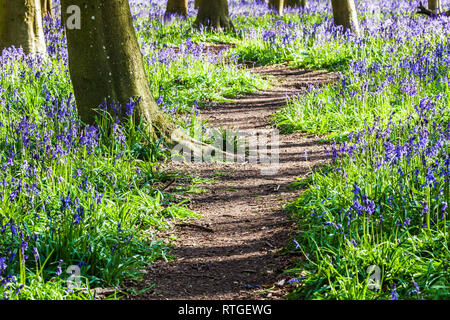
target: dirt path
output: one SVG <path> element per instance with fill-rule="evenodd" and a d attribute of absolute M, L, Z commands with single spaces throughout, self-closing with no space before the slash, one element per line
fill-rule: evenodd
<path fill-rule="evenodd" d="M 282 210 L 282 206 L 298 197 L 299 191 L 288 187 L 298 177 L 306 176 L 314 165 L 326 161 L 323 144 L 319 142 L 320 137 L 302 134 L 279 135 L 279 171 L 273 176 L 261 175 L 261 164 L 169 164 L 177 171 L 184 171 L 205 178 L 213 178 L 216 182 L 200 185 L 208 191 L 192 196 L 190 208 L 202 214 L 202 218 L 177 226 L 175 234 L 177 239 L 173 253 L 178 259 L 168 263 L 163 261 L 153 265 L 146 275 L 145 280 L 138 286 L 147 287 L 156 282 L 156 287 L 137 299 L 281 299 L 291 288 L 282 282 L 291 278 L 281 272 L 292 266 L 293 254 L 280 254 L 289 240 L 293 224 L 288 215 Z M 258 129 L 268 128 L 270 116 L 285 105 L 285 97 L 304 92 L 309 84 L 319 85 L 335 80 L 335 74 L 290 69 L 285 66 L 255 67 L 254 72 L 264 75 L 270 75 L 279 79 L 271 89 L 253 95 L 238 97 L 231 103 L 214 105 L 202 110 L 201 117 L 209 120 L 210 126 L 239 128 L 250 133 Z"/>

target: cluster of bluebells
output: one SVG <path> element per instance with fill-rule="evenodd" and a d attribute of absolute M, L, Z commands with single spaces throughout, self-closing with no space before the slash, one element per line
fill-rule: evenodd
<path fill-rule="evenodd" d="M 131 0 L 130 5 L 132 10 L 132 14 L 138 38 L 141 45 L 141 50 L 144 56 L 148 66 L 152 67 L 152 74 L 157 73 L 161 68 L 165 68 L 172 63 L 177 61 L 182 60 L 186 63 L 185 68 L 188 69 L 192 61 L 199 60 L 213 64 L 220 62 L 223 58 L 223 52 L 213 52 L 207 48 L 202 44 L 196 44 L 191 39 L 187 39 L 176 47 L 168 47 L 164 42 L 158 41 L 153 38 L 148 38 L 148 34 L 155 32 L 157 33 L 162 26 L 160 23 L 155 23 L 155 21 L 161 21 L 165 15 L 166 1 L 156 0 L 149 1 L 135 0 Z M 197 11 L 194 7 L 194 3 L 189 2 L 188 11 L 188 16 L 195 16 Z"/>
<path fill-rule="evenodd" d="M 104 104 L 99 108 L 99 112 L 105 111 L 114 116 L 110 135 L 106 136 L 104 128 L 98 125 L 84 125 L 78 120 L 74 97 L 68 84 L 67 56 L 65 40 L 59 20 L 45 19 L 45 29 L 50 59 L 24 54 L 22 49 L 11 48 L 3 50 L 0 59 L 0 174 L 0 291 L 5 299 L 13 298 L 22 292 L 25 285 L 17 283 L 17 275 L 23 266 L 30 270 L 38 270 L 54 248 L 51 259 L 46 263 L 43 278 L 64 277 L 63 269 L 70 264 L 90 265 L 89 272 L 98 276 L 103 264 L 96 265 L 101 250 L 110 251 L 109 257 L 118 257 L 128 251 L 120 249 L 131 242 L 131 236 L 121 238 L 120 234 L 130 232 L 125 228 L 118 230 L 117 223 L 112 218 L 96 221 L 95 217 L 105 209 L 105 188 L 116 188 L 119 183 L 128 184 L 125 193 L 133 192 L 127 180 L 116 177 L 118 172 L 125 176 L 124 169 L 131 165 L 122 157 L 126 150 L 125 123 L 117 119 L 133 117 L 138 100 L 131 100 L 122 107 L 115 104 Z M 112 243 L 103 243 L 104 249 L 95 249 L 93 239 L 98 237 L 99 230 L 105 234 L 118 235 Z M 107 154 L 111 159 L 105 157 L 105 140 L 114 141 L 114 150 L 107 144 Z M 107 166 L 111 171 L 98 169 L 99 164 Z M 104 164 L 98 161 L 104 158 Z M 140 174 L 133 176 L 138 179 Z M 118 201 L 114 198 L 108 201 Z"/>
<path fill-rule="evenodd" d="M 13 76 L 8 68 L 2 68 L 0 87 L 0 97 L 2 110 L 0 128 L 0 145 L 3 151 L 0 160 L 1 171 L 0 176 L 0 275 L 6 298 L 19 293 L 21 289 L 14 291 L 9 290 L 15 282 L 15 275 L 22 264 L 39 264 L 39 247 L 45 247 L 47 241 L 56 241 L 62 246 L 64 241 L 68 240 L 67 228 L 79 228 L 78 234 L 86 234 L 84 221 L 86 216 L 97 210 L 101 200 L 101 194 L 93 183 L 88 182 L 88 173 L 82 165 L 98 154 L 99 140 L 99 129 L 95 126 L 84 126 L 77 120 L 73 96 L 64 97 L 52 94 L 45 85 L 39 94 L 44 98 L 40 108 L 39 117 L 29 110 L 29 104 L 17 89 L 3 89 L 4 78 Z M 22 66 L 29 60 L 28 68 L 34 68 L 34 72 L 43 74 L 47 72 L 45 67 L 31 57 L 23 55 L 21 50 L 4 51 L 2 66 L 22 62 Z M 78 188 L 77 196 L 66 191 L 70 186 Z M 24 82 L 40 81 L 37 75 L 32 79 L 20 78 Z M 57 276 L 61 274 L 61 262 L 55 271 Z M 48 268 L 56 268 L 49 261 Z"/>
<path fill-rule="evenodd" d="M 223 49 L 218 52 L 214 52 L 203 44 L 195 44 L 191 39 L 187 39 L 176 48 L 165 47 L 159 48 L 156 47 L 152 44 L 147 43 L 143 39 L 142 51 L 148 65 L 154 67 L 156 71 L 160 70 L 157 68 L 163 68 L 169 66 L 172 62 L 183 61 L 185 68 L 189 68 L 193 62 L 198 61 L 205 63 L 215 64 L 222 61 L 224 58 L 224 54 L 227 49 Z"/>
<path fill-rule="evenodd" d="M 52 57 L 64 62 L 67 67 L 68 57 L 66 43 L 66 37 L 64 32 L 64 28 L 59 17 L 60 16 L 57 11 L 54 18 L 51 18 L 48 16 L 45 17 L 43 22 L 44 28 L 44 34 L 47 41 L 47 53 Z M 55 8 L 60 8 L 56 4 L 55 2 Z"/>
<path fill-rule="evenodd" d="M 298 210 L 312 222 L 314 233 L 318 230 L 324 237 L 316 242 L 327 242 L 340 248 L 347 247 L 353 252 L 374 251 L 384 241 L 399 251 L 406 250 L 400 240 L 403 236 L 414 242 L 430 233 L 437 235 L 435 257 L 448 256 L 447 238 L 450 191 L 450 115 L 448 91 L 450 84 L 450 46 L 448 42 L 450 21 L 448 17 L 425 18 L 414 14 L 416 3 L 404 1 L 381 1 L 359 2 L 358 9 L 361 19 L 362 37 L 357 38 L 350 34 L 339 36 L 340 30 L 327 26 L 329 17 L 319 24 L 300 25 L 301 30 L 294 30 L 292 34 L 304 34 L 288 44 L 287 48 L 307 48 L 312 56 L 318 59 L 327 55 L 333 56 L 322 59 L 328 63 L 349 57 L 348 68 L 340 76 L 337 83 L 322 89 L 309 89 L 307 95 L 296 98 L 294 110 L 298 115 L 289 114 L 293 122 L 300 120 L 306 123 L 310 114 L 315 121 L 323 114 L 328 121 L 326 131 L 350 132 L 347 139 L 341 136 L 327 151 L 333 163 L 331 170 L 318 175 L 311 190 L 298 202 Z M 423 298 L 418 282 L 412 281 L 407 292 L 399 287 L 396 280 L 387 282 L 391 289 L 391 298 L 397 300 L 405 293 L 407 297 Z M 272 33 L 268 29 L 250 33 L 277 49 L 287 46 L 282 41 L 283 32 Z M 423 269 L 437 260 L 425 259 Z M 418 276 L 406 272 L 400 276 Z M 450 3 L 444 2 L 443 7 L 449 7 Z M 290 58 L 295 58 L 296 49 Z M 309 109 L 314 110 L 305 116 Z M 302 128 L 294 123 L 293 127 Z"/>
<path fill-rule="evenodd" d="M 406 56 L 401 57 L 395 56 L 400 49 L 399 44 L 388 45 L 383 49 L 384 63 L 376 62 L 370 63 L 364 60 L 355 60 L 350 62 L 348 75 L 340 77 L 338 94 L 335 98 L 338 104 L 350 106 L 356 108 L 361 105 L 376 105 L 380 96 L 386 97 L 393 96 L 399 103 L 408 105 L 409 101 L 419 101 L 431 93 L 436 92 L 436 88 L 445 89 L 449 84 L 450 80 L 448 75 L 450 70 L 450 44 L 441 42 L 436 43 L 425 41 L 418 45 L 412 46 L 413 52 Z"/>
<path fill-rule="evenodd" d="M 448 211 L 450 172 L 450 138 L 449 111 L 446 103 L 442 103 L 443 96 L 438 96 L 433 99 L 425 97 L 415 108 L 415 112 L 409 115 L 406 121 L 388 121 L 384 126 L 379 119 L 355 133 L 350 133 L 348 141 L 334 144 L 328 152 L 336 168 L 336 174 L 353 196 L 350 205 L 343 210 L 344 215 L 338 215 L 341 225 L 351 228 L 352 222 L 361 218 L 373 218 L 379 226 L 408 228 L 413 226 L 421 228 L 442 224 L 447 220 Z M 336 225 L 325 220 L 324 225 Z M 362 177 L 359 172 L 366 172 Z M 431 213 L 430 208 L 434 208 Z"/>

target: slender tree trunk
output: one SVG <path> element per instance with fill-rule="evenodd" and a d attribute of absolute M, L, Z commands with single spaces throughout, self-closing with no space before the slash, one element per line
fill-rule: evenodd
<path fill-rule="evenodd" d="M 198 9 L 200 4 L 200 0 L 195 0 L 194 3 L 194 8 L 197 9 Z"/>
<path fill-rule="evenodd" d="M 269 0 L 269 1 L 268 5 L 269 9 L 276 11 L 279 15 L 283 15 L 284 4 L 285 0 Z"/>
<path fill-rule="evenodd" d="M 228 5 L 228 0 L 199 0 L 199 9 L 197 17 L 195 24 L 197 27 L 201 25 L 216 29 L 223 29 L 225 30 L 233 28 L 229 14 Z"/>
<path fill-rule="evenodd" d="M 356 7 L 354 0 L 332 0 L 333 13 L 335 25 L 342 26 L 346 29 L 351 29 L 358 37 L 360 34 L 360 29 L 358 20 L 357 16 Z"/>
<path fill-rule="evenodd" d="M 307 0 L 285 0 L 285 4 L 284 7 L 299 8 L 305 8 L 307 4 Z"/>
<path fill-rule="evenodd" d="M 442 11 L 441 0 L 428 0 L 428 9 L 431 11 L 435 14 L 440 14 Z"/>
<path fill-rule="evenodd" d="M 0 0 L 0 52 L 5 48 L 13 46 L 18 47 L 22 47 L 25 53 L 40 54 L 46 54 L 46 45 L 43 31 L 42 22 L 40 0 Z"/>
<path fill-rule="evenodd" d="M 53 11 L 52 0 L 40 0 L 41 2 L 42 19 L 43 18 L 47 16 L 52 17 L 53 17 Z"/>
<path fill-rule="evenodd" d="M 188 4 L 188 0 L 168 0 L 167 3 L 165 17 L 167 18 L 171 16 L 169 15 L 176 14 L 180 15 L 182 16 L 187 17 Z"/>

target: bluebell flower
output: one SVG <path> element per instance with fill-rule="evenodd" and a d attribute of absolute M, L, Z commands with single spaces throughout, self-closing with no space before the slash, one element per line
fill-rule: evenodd
<path fill-rule="evenodd" d="M 420 289 L 417 283 L 414 280 L 412 281 L 414 288 L 411 292 L 411 294 L 418 294 L 420 293 Z"/>
<path fill-rule="evenodd" d="M 395 283 L 394 282 L 393 287 L 391 294 L 391 300 L 398 300 L 399 296 L 398 298 L 398 294 L 397 292 Z"/>
<path fill-rule="evenodd" d="M 17 288 L 15 292 L 15 295 L 19 295 L 21 291 L 24 287 L 24 284 L 20 284 Z"/>
<path fill-rule="evenodd" d="M 56 275 L 58 276 L 62 274 L 62 271 L 61 266 L 63 262 L 63 260 L 59 260 L 58 263 L 58 265 L 56 271 Z"/>

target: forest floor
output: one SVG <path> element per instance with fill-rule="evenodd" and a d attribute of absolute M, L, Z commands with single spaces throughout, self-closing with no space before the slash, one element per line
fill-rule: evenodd
<path fill-rule="evenodd" d="M 172 262 L 160 261 L 147 270 L 143 281 L 133 284 L 137 291 L 157 284 L 153 288 L 132 299 L 212 299 L 225 300 L 254 299 L 281 299 L 293 289 L 288 283 L 291 277 L 283 271 L 294 266 L 294 259 L 303 259 L 298 252 L 286 250 L 286 245 L 292 241 L 293 221 L 283 209 L 283 205 L 296 199 L 302 191 L 292 187 L 292 183 L 308 176 L 314 166 L 328 161 L 324 148 L 326 144 L 321 136 L 297 133 L 279 135 L 279 168 L 275 175 L 262 175 L 261 170 L 266 164 L 234 163 L 167 163 L 165 169 L 185 173 L 201 178 L 202 183 L 195 186 L 200 192 L 190 194 L 189 208 L 201 214 L 201 218 L 177 225 L 172 234 L 176 239 L 170 254 L 176 257 Z M 251 68 L 255 73 L 276 78 L 271 88 L 251 95 L 238 96 L 230 103 L 216 103 L 200 110 L 200 118 L 207 119 L 210 127 L 231 128 L 252 134 L 261 129 L 274 129 L 270 124 L 271 115 L 286 104 L 286 97 L 304 93 L 309 85 L 319 86 L 336 80 L 337 74 L 294 69 L 284 65 Z M 182 182 L 173 183 L 170 188 L 179 188 Z"/>

